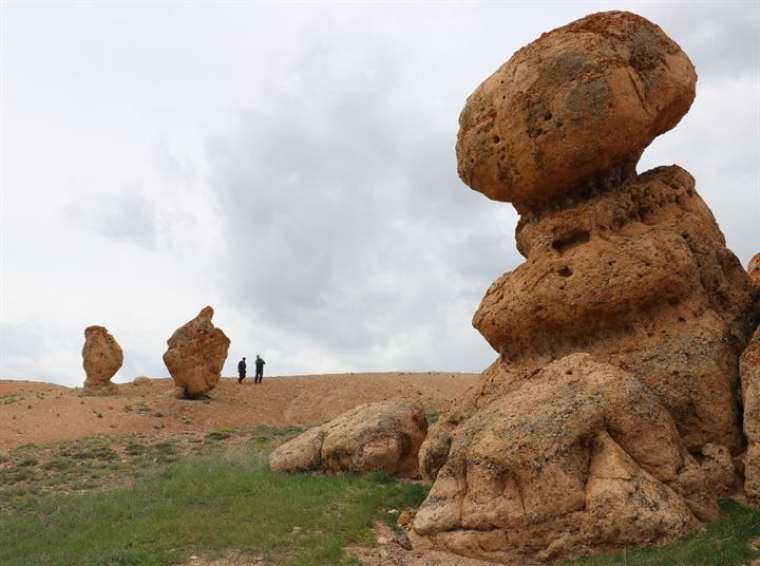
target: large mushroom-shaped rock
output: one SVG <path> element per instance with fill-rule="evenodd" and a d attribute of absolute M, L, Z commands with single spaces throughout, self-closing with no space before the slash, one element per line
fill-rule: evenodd
<path fill-rule="evenodd" d="M 461 114 L 457 150 L 459 174 L 466 184 L 493 199 L 512 202 L 520 209 L 542 207 L 593 178 L 598 182 L 616 182 L 632 173 L 642 151 L 657 136 L 674 127 L 690 107 L 695 95 L 696 74 L 688 57 L 658 26 L 639 16 L 626 12 L 607 12 L 594 14 L 547 33 L 514 54 L 512 58 L 481 84 L 469 98 Z"/>
<path fill-rule="evenodd" d="M 549 365 L 526 380 L 511 395 L 498 398 L 467 421 L 453 435 L 450 454 L 413 523 L 416 544 L 431 544 L 460 554 L 514 563 L 528 563 L 625 545 L 659 543 L 678 538 L 718 512 L 716 499 L 708 494 L 709 487 L 703 471 L 685 448 L 671 415 L 650 390 L 630 374 L 612 366 L 596 362 L 587 354 L 574 354 Z"/>
<path fill-rule="evenodd" d="M 120 368 L 123 362 L 123 351 L 113 336 L 109 333 L 105 327 L 93 325 L 86 328 L 84 333 L 85 337 L 85 343 L 82 350 L 83 364 L 86 375 L 82 394 L 87 395 L 109 395 L 116 393 L 116 386 L 109 381 Z"/>
<path fill-rule="evenodd" d="M 167 341 L 168 348 L 162 357 L 176 386 L 181 389 L 185 398 L 196 398 L 207 394 L 219 382 L 228 352 L 230 341 L 221 329 L 215 327 L 212 322 L 214 312 L 212 307 L 207 306 L 200 311 L 197 317 L 177 329 Z"/>
<path fill-rule="evenodd" d="M 423 407 L 418 403 L 402 399 L 395 399 L 357 406 L 327 423 L 309 430 L 279 447 L 270 456 L 270 468 L 279 471 L 350 471 L 354 472 L 381 471 L 405 477 L 416 477 L 418 473 L 417 461 L 419 448 L 428 429 Z"/>
<path fill-rule="evenodd" d="M 478 383 L 437 420 L 420 450 L 421 475 L 435 484 L 415 523 L 418 540 L 461 553 L 524 561 L 674 539 L 714 513 L 716 494 L 730 493 L 739 483 L 734 464 L 744 445 L 739 408 L 739 357 L 756 325 L 755 288 L 725 240 L 709 209 L 697 194 L 693 177 L 678 166 L 660 167 L 637 176 L 635 166 L 646 145 L 678 122 L 693 101 L 696 76 L 686 54 L 655 25 L 628 12 L 597 13 L 548 33 L 521 50 L 472 94 L 461 115 L 457 151 L 460 176 L 470 187 L 494 199 L 512 202 L 522 215 L 516 232 L 517 248 L 527 260 L 492 283 L 472 322 L 499 355 Z M 583 355 L 609 365 L 593 366 Z M 647 456 L 662 458 L 656 466 Z"/>

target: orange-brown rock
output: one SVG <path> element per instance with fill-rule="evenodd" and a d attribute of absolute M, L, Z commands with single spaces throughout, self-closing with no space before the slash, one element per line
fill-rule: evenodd
<path fill-rule="evenodd" d="M 736 453 L 741 443 L 736 393 L 738 382 L 738 356 L 745 342 L 752 299 L 746 274 L 737 258 L 725 246 L 725 240 L 713 216 L 695 190 L 693 178 L 681 168 L 674 166 L 655 169 L 621 186 L 572 205 L 538 215 L 524 215 L 517 230 L 518 247 L 528 260 L 496 281 L 488 291 L 474 318 L 474 324 L 510 367 L 536 368 L 572 352 L 587 352 L 628 370 L 653 389 L 672 413 L 689 449 L 698 452 L 705 443 L 720 443 Z"/>
<path fill-rule="evenodd" d="M 585 192 L 618 183 L 632 173 L 642 151 L 657 136 L 674 127 L 690 107 L 695 95 L 696 74 L 688 57 L 658 26 L 639 16 L 626 12 L 605 12 L 591 15 L 547 33 L 518 51 L 470 95 L 461 114 L 457 150 L 459 174 L 466 184 L 493 199 L 511 202 L 520 210 L 543 207 L 562 196 L 572 195 L 583 184 Z"/>
<path fill-rule="evenodd" d="M 743 424 L 747 442 L 747 449 L 744 457 L 745 477 L 744 491 L 747 496 L 755 503 L 760 503 L 760 326 L 755 332 L 753 337 L 746 349 L 742 354 L 740 362 L 742 393 L 744 409 L 744 419 Z"/>
<path fill-rule="evenodd" d="M 380 470 L 404 477 L 418 477 L 418 451 L 428 429 L 423 407 L 417 403 L 401 399 L 395 399 L 361 405 L 320 426 L 311 429 L 279 447 L 270 456 L 270 466 L 275 471 L 304 471 L 315 470 L 336 472 L 341 471 L 363 472 Z"/>
<path fill-rule="evenodd" d="M 179 387 L 186 398 L 195 398 L 207 394 L 219 382 L 230 344 L 230 340 L 221 329 L 214 327 L 212 320 L 214 312 L 211 306 L 207 306 L 201 310 L 197 317 L 177 329 L 167 341 L 168 349 L 163 355 L 163 359 L 173 379 L 175 386 Z"/>
<path fill-rule="evenodd" d="M 760 288 L 760 252 L 751 258 L 748 264 L 747 273 L 753 285 Z"/>
<path fill-rule="evenodd" d="M 86 375 L 82 394 L 87 395 L 109 395 L 116 393 L 116 386 L 109 381 L 122 365 L 123 361 L 123 352 L 120 346 L 104 326 L 90 326 L 85 329 L 85 343 L 82 350 L 83 364 Z"/>
<path fill-rule="evenodd" d="M 435 484 L 415 519 L 416 542 L 487 558 L 521 563 L 676 539 L 716 513 L 716 495 L 732 493 L 740 483 L 735 465 L 744 446 L 739 409 L 739 357 L 756 324 L 756 289 L 726 242 L 712 214 L 697 193 L 692 175 L 677 166 L 661 167 L 637 176 L 634 168 L 643 150 L 656 136 L 675 126 L 693 101 L 696 76 L 687 56 L 657 26 L 631 13 L 611 12 L 591 15 L 542 36 L 516 54 L 470 96 L 461 116 L 457 150 L 460 177 L 471 187 L 494 199 L 512 202 L 521 214 L 516 234 L 518 249 L 527 260 L 491 284 L 472 322 L 499 355 L 474 386 L 433 424 L 419 454 L 421 475 Z"/>
<path fill-rule="evenodd" d="M 498 397 L 453 432 L 450 453 L 427 498 L 415 516 L 413 525 L 416 541 L 470 556 L 522 564 L 627 545 L 660 543 L 681 537 L 704 520 L 718 516 L 717 499 L 709 494 L 706 475 L 684 446 L 672 417 L 656 396 L 632 375 L 610 365 L 598 363 L 587 354 L 575 354 L 552 363 L 522 381 L 510 395 Z"/>

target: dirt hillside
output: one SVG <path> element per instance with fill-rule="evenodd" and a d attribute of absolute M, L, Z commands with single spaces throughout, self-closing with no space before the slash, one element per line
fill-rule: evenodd
<path fill-rule="evenodd" d="M 144 385 L 118 384 L 118 395 L 107 397 L 82 397 L 81 389 L 28 381 L 0 381 L 0 448 L 9 449 L 28 443 L 41 444 L 90 436 L 96 434 L 151 433 L 161 435 L 179 432 L 229 428 L 244 429 L 260 425 L 310 425 L 326 421 L 359 404 L 400 396 L 420 399 L 428 412 L 441 412 L 450 400 L 462 394 L 478 377 L 474 374 L 448 373 L 402 373 L 367 373 L 282 377 L 266 377 L 261 385 L 254 385 L 251 378 L 239 386 L 234 378 L 223 378 L 207 400 L 189 401 L 175 398 L 171 379 L 153 379 Z"/>

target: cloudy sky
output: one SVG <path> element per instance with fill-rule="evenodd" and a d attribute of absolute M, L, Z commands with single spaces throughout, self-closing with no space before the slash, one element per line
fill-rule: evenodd
<path fill-rule="evenodd" d="M 391 3 L 117 2 L 39 3 L 1 0 L 0 9 L 0 376 L 77 385 L 83 380 L 80 352 L 86 325 L 104 324 L 123 346 L 126 360 L 115 381 L 167 374 L 161 358 L 169 334 L 208 303 L 216 309 L 215 321 L 233 340 L 225 372 L 230 375 L 239 356 L 262 354 L 272 374 L 375 370 L 481 371 L 496 355 L 470 325 L 472 315 L 491 280 L 520 263 L 513 238 L 516 216 L 510 205 L 495 203 L 466 188 L 457 178 L 454 150 L 458 115 L 468 94 L 518 48 L 552 28 L 597 10 L 626 8 L 658 22 L 690 55 L 699 73 L 697 101 L 680 125 L 649 147 L 638 169 L 676 162 L 691 171 L 742 264 L 760 247 L 760 5 L 757 1 L 700 3 L 615 2 Z"/>

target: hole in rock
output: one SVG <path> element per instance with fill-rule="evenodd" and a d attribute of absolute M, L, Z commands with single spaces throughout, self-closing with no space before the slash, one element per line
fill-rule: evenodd
<path fill-rule="evenodd" d="M 545 121 L 546 120 L 550 120 L 552 117 L 552 113 L 550 112 L 546 112 L 543 117 Z"/>
<path fill-rule="evenodd" d="M 562 266 L 557 272 L 560 276 L 564 277 L 568 277 L 572 275 L 572 270 L 567 266 Z"/>
<path fill-rule="evenodd" d="M 493 141 L 496 145 L 497 144 L 500 142 L 500 137 L 498 135 L 494 135 L 493 137 Z"/>
<path fill-rule="evenodd" d="M 590 240 L 590 232 L 585 230 L 573 230 L 552 241 L 552 247 L 559 252 L 563 253 L 572 247 L 586 243 Z"/>

